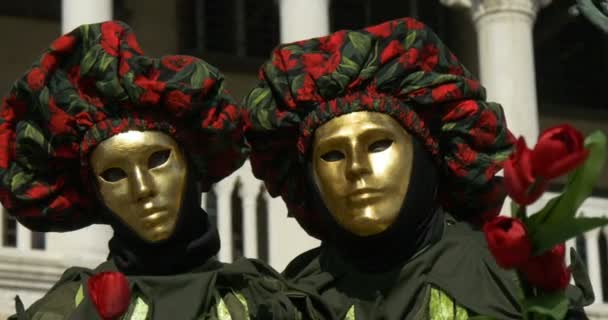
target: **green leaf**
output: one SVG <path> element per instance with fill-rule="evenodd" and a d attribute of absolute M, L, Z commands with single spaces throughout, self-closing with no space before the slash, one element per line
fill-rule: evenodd
<path fill-rule="evenodd" d="M 354 48 L 361 54 L 368 51 L 369 46 L 371 45 L 371 41 L 370 37 L 358 32 L 348 32 L 348 37 L 351 42 L 352 43 Z"/>
<path fill-rule="evenodd" d="M 375 74 L 377 70 L 378 69 L 376 65 L 371 65 L 370 63 L 370 65 L 366 67 L 361 71 L 360 76 L 360 77 L 364 79 L 368 79 L 372 77 L 371 76 Z"/>
<path fill-rule="evenodd" d="M 431 84 L 434 85 L 438 84 L 449 83 L 454 81 L 458 81 L 458 78 L 460 77 L 450 74 L 442 74 L 438 76 L 433 78 Z"/>
<path fill-rule="evenodd" d="M 426 73 L 423 71 L 419 71 L 410 74 L 401 82 L 400 87 L 405 88 L 407 88 L 408 85 L 413 84 L 418 84 L 420 80 L 424 77 Z"/>
<path fill-rule="evenodd" d="M 293 54 L 300 54 L 304 51 L 303 50 L 299 45 L 295 44 L 291 44 L 289 45 L 283 46 L 281 49 L 287 50 L 291 52 Z"/>
<path fill-rule="evenodd" d="M 581 292 L 580 299 L 576 299 L 575 303 L 578 305 L 588 305 L 592 303 L 595 299 L 594 293 L 587 269 L 582 259 L 579 255 L 574 248 L 570 248 L 570 259 L 571 263 L 569 267 L 572 273 L 572 278 L 576 286 Z"/>
<path fill-rule="evenodd" d="M 121 101 L 127 98 L 127 94 L 122 86 L 120 82 L 117 78 L 113 78 L 108 81 L 98 82 L 96 85 L 97 89 L 105 95 L 112 97 L 117 100 Z"/>
<path fill-rule="evenodd" d="M 15 174 L 11 180 L 10 183 L 11 191 L 15 191 L 20 190 L 22 186 L 28 182 L 31 178 L 32 177 L 28 175 L 23 172 L 18 172 L 20 173 Z"/>
<path fill-rule="evenodd" d="M 102 52 L 102 54 L 100 66 L 100 71 L 105 72 L 111 63 L 116 60 L 116 57 L 114 57 L 104 52 Z"/>
<path fill-rule="evenodd" d="M 511 200 L 510 205 L 511 217 L 515 218 L 517 213 L 519 209 L 519 205 L 516 202 Z"/>
<path fill-rule="evenodd" d="M 552 248 L 556 245 L 598 227 L 600 227 L 608 224 L 608 218 L 596 218 L 581 217 L 577 218 L 571 218 L 561 221 L 556 222 L 554 221 L 542 224 L 542 227 L 538 228 L 535 233 L 530 236 L 532 241 L 535 255 L 540 254 Z"/>
<path fill-rule="evenodd" d="M 194 66 L 195 69 L 191 79 L 191 86 L 195 88 L 200 87 L 204 79 L 208 76 L 208 72 L 204 69 L 203 65 L 199 64 L 200 63 L 195 63 Z"/>
<path fill-rule="evenodd" d="M 605 33 L 608 33 L 608 18 L 605 13 L 600 10 L 593 2 L 592 0 L 577 0 L 577 6 L 580 11 L 588 20 Z"/>
<path fill-rule="evenodd" d="M 539 296 L 528 298 L 523 302 L 524 315 L 526 319 L 538 319 L 530 316 L 537 315 L 543 316 L 543 319 L 563 320 L 565 317 L 568 310 L 569 301 L 563 292 L 558 293 L 544 293 Z"/>
<path fill-rule="evenodd" d="M 298 89 L 302 88 L 304 84 L 304 79 L 305 75 L 303 74 L 298 74 L 293 80 L 291 84 L 291 91 L 295 93 L 296 91 L 297 93 Z"/>
<path fill-rule="evenodd" d="M 404 43 L 404 47 L 406 50 L 410 48 L 412 46 L 416 39 L 417 35 L 416 31 L 411 31 L 407 36 Z"/>
<path fill-rule="evenodd" d="M 40 129 L 31 124 L 27 122 L 23 124 L 23 131 L 18 133 L 22 136 L 18 137 L 19 142 L 31 141 L 35 143 L 36 145 L 41 146 L 45 146 L 47 142 L 45 138 Z"/>
<path fill-rule="evenodd" d="M 80 68 L 81 76 L 83 76 L 89 73 L 89 72 L 97 61 L 97 59 L 99 55 L 103 49 L 102 48 L 100 44 L 93 46 L 85 55 L 82 60 L 81 66 Z"/>
<path fill-rule="evenodd" d="M 249 97 L 253 97 L 253 103 L 251 104 L 248 103 L 247 105 L 251 105 L 256 106 L 256 108 L 260 108 L 260 106 L 264 100 L 266 100 L 269 96 L 271 92 L 268 88 L 258 88 L 260 87 L 256 88 L 250 93 Z"/>
<path fill-rule="evenodd" d="M 357 63 L 345 56 L 342 56 L 342 60 L 339 66 L 339 67 L 343 73 L 354 76 L 355 75 L 359 72 L 359 66 Z"/>
<path fill-rule="evenodd" d="M 42 115 L 43 119 L 47 122 L 50 118 L 50 112 L 48 108 L 50 98 L 50 94 L 48 86 L 45 86 L 41 91 L 39 97 L 39 103 L 40 101 L 39 110 L 39 114 Z"/>
<path fill-rule="evenodd" d="M 536 213 L 531 215 L 526 223 L 528 230 L 532 233 L 539 228 L 542 227 L 542 223 L 546 220 L 547 216 L 554 208 L 560 200 L 561 194 L 548 201 L 546 205 L 541 210 Z"/>
<path fill-rule="evenodd" d="M 393 61 L 391 66 L 389 67 L 387 71 L 381 73 L 377 80 L 377 84 L 379 88 L 383 86 L 384 84 L 389 83 L 394 80 L 398 72 L 401 68 L 400 63 L 399 65 L 398 61 Z"/>

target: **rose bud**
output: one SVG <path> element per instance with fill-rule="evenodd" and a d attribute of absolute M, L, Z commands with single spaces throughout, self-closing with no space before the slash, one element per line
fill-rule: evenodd
<path fill-rule="evenodd" d="M 547 185 L 545 180 L 536 181 L 531 161 L 531 152 L 522 136 L 517 141 L 514 151 L 504 163 L 504 176 L 505 188 L 509 196 L 517 203 L 521 205 L 527 205 L 534 202 L 542 195 Z"/>
<path fill-rule="evenodd" d="M 565 244 L 560 244 L 539 256 L 534 256 L 521 267 L 521 270 L 524 276 L 529 283 L 541 289 L 549 292 L 563 290 L 568 286 L 570 278 L 570 270 L 566 267 L 564 258 L 565 256 Z"/>
<path fill-rule="evenodd" d="M 552 179 L 563 175 L 574 169 L 583 163 L 590 152 L 584 148 L 584 139 L 582 134 L 570 125 L 564 124 L 558 126 L 552 127 L 544 131 L 540 136 L 538 141 L 531 154 L 533 171 L 536 175 L 541 177 L 546 180 Z"/>
<path fill-rule="evenodd" d="M 99 314 L 105 320 L 112 320 L 117 319 L 125 313 L 130 304 L 131 294 L 129 284 L 125 276 L 119 272 L 102 272 L 89 278 L 87 283 L 89 295 Z"/>
<path fill-rule="evenodd" d="M 485 223 L 483 229 L 488 245 L 490 251 L 495 258 L 498 265 L 505 269 L 509 269 L 519 267 L 530 258 L 532 250 L 532 246 L 527 234 L 524 224 L 518 219 L 502 216 L 498 216 Z"/>

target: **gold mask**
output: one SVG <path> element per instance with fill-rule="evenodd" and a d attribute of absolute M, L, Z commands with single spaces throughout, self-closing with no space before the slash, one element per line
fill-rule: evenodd
<path fill-rule="evenodd" d="M 110 210 L 114 213 L 140 237 L 149 242 L 161 241 L 171 236 L 175 228 L 183 196 L 186 188 L 187 172 L 187 163 L 179 147 L 173 138 L 164 133 L 155 131 L 128 131 L 114 136 L 100 143 L 93 152 L 90 158 L 90 163 L 97 180 L 101 199 Z"/>
<path fill-rule="evenodd" d="M 333 119 L 319 127 L 315 132 L 313 144 L 313 176 L 322 198 L 330 213 L 341 226 L 350 232 L 360 236 L 370 236 L 384 231 L 395 221 L 398 216 L 408 189 L 411 174 L 413 158 L 412 138 L 398 122 L 390 116 L 382 113 L 361 111 L 347 114 Z"/>

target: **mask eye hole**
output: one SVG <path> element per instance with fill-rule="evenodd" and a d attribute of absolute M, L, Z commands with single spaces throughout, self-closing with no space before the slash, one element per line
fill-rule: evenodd
<path fill-rule="evenodd" d="M 171 150 L 167 149 L 168 150 L 163 150 L 154 152 L 149 158 L 148 161 L 148 168 L 151 169 L 158 167 L 164 164 L 168 161 L 171 154 Z"/>
<path fill-rule="evenodd" d="M 126 178 L 127 176 L 126 172 L 123 170 L 119 168 L 111 168 L 106 170 L 101 173 L 101 178 L 107 182 L 116 182 Z"/>
<path fill-rule="evenodd" d="M 331 162 L 333 162 L 341 160 L 345 158 L 344 154 L 342 152 L 335 150 L 322 154 L 321 157 L 324 161 Z"/>
<path fill-rule="evenodd" d="M 387 149 L 392 145 L 393 141 L 389 139 L 385 139 L 374 142 L 370 145 L 368 149 L 369 152 L 374 153 L 381 152 Z"/>

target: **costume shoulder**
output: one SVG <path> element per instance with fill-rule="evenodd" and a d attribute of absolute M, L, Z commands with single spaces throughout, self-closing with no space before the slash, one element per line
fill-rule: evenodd
<path fill-rule="evenodd" d="M 459 303 L 476 314 L 492 316 L 501 319 L 521 319 L 521 307 L 518 301 L 518 297 L 520 290 L 515 272 L 502 269 L 497 265 L 488 248 L 482 231 L 467 223 L 447 219 L 444 234 L 441 240 L 430 248 L 429 253 L 432 258 L 432 268 L 428 275 L 428 281 L 455 299 Z M 473 292 L 485 292 L 481 295 L 471 294 Z"/>
<path fill-rule="evenodd" d="M 246 304 L 247 311 L 252 319 L 332 319 L 332 314 L 316 292 L 290 283 L 280 274 L 267 264 L 259 260 L 251 259 L 240 259 L 226 266 L 218 276 L 217 286 L 223 301 L 228 305 L 230 301 L 239 300 Z"/>
<path fill-rule="evenodd" d="M 18 309 L 16 314 L 10 317 L 9 320 L 36 319 L 63 319 L 68 317 L 75 310 L 82 298 L 83 293 L 81 285 L 83 277 L 92 274 L 94 270 L 78 267 L 73 267 L 66 270 L 58 281 L 42 298 L 35 302 L 26 310 L 21 314 Z"/>

